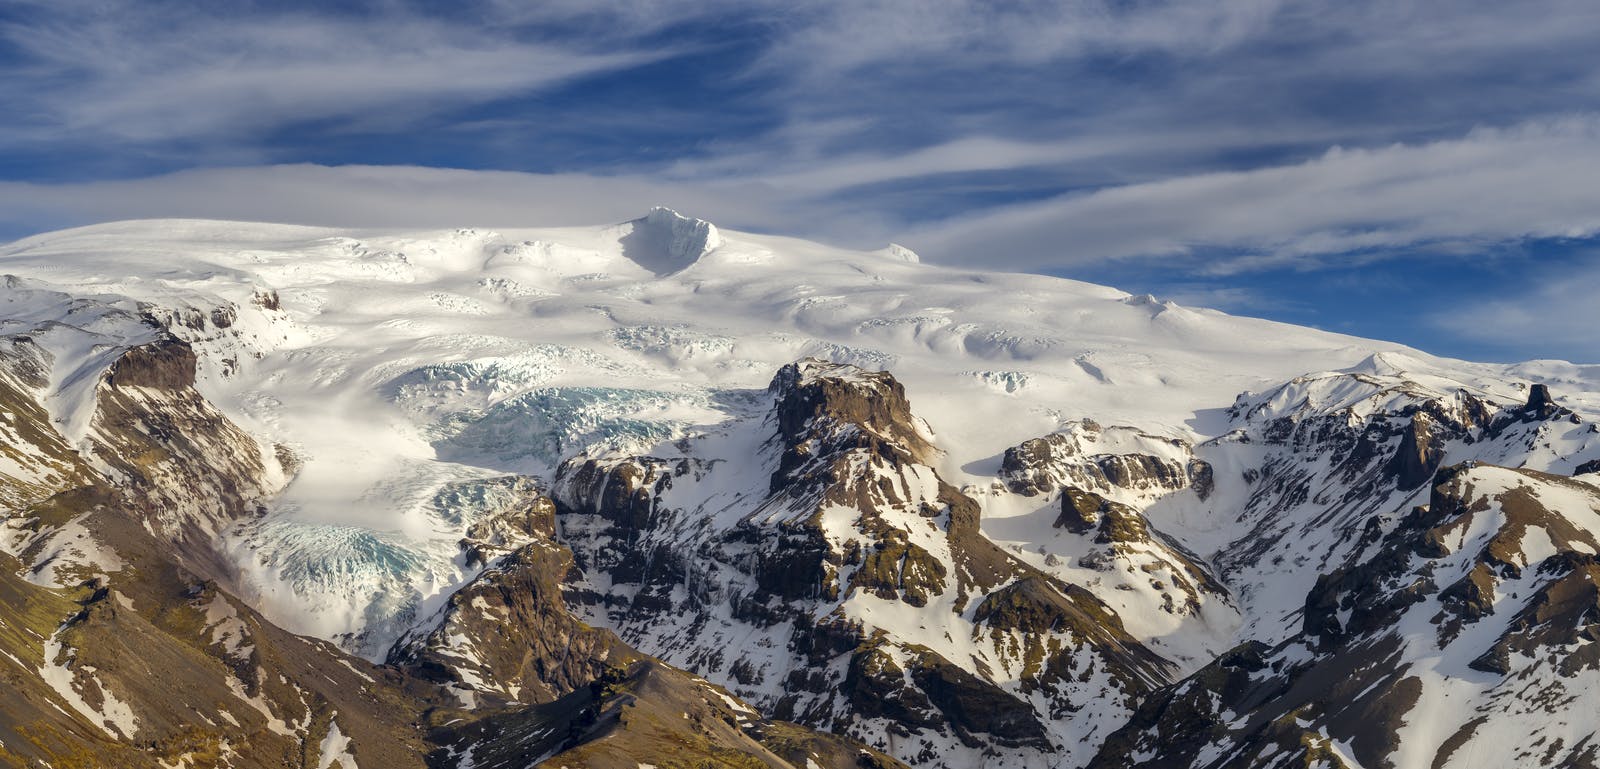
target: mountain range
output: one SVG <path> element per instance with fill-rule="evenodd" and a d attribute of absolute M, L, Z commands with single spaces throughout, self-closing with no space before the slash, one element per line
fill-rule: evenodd
<path fill-rule="evenodd" d="M 1437 769 L 1600 766 L 1600 368 L 1550 360 L 1498 365 L 1440 358 L 1405 346 L 1197 309 L 1078 281 L 927 265 L 901 245 L 869 253 L 734 231 L 659 208 L 622 225 L 538 230 L 364 231 L 194 220 L 127 221 L 39 235 L 0 247 L 0 719 L 0 766 L 325 769 L 611 767 L 1141 767 Z"/>

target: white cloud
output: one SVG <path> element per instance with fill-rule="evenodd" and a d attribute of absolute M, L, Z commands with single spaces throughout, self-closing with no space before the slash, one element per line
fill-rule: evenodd
<path fill-rule="evenodd" d="M 1199 174 L 1111 188 L 1010 207 L 949 221 L 905 237 L 920 253 L 945 260 L 1030 270 L 1116 258 L 1226 251 L 1246 256 L 1210 264 L 1209 270 L 1224 272 L 1311 261 L 1313 257 L 1409 246 L 1591 235 L 1600 229 L 1600 133 L 1600 118 L 1587 116 L 1525 124 L 1512 130 L 1481 130 L 1453 140 L 1359 150 L 1334 149 L 1303 163 L 1233 172 Z"/>
<path fill-rule="evenodd" d="M 689 181 L 745 176 L 792 195 L 827 195 L 867 185 L 903 181 L 943 174 L 1013 170 L 1054 166 L 1101 157 L 1112 153 L 1127 152 L 1141 140 L 1125 137 L 1102 137 L 1052 142 L 1027 142 L 984 136 L 973 136 L 902 152 L 866 151 L 830 154 L 813 147 L 801 158 L 782 152 L 763 151 L 726 155 L 710 160 L 681 161 L 666 169 L 665 177 Z"/>
<path fill-rule="evenodd" d="M 210 140 L 245 146 L 288 125 L 330 120 L 398 132 L 437 111 L 536 91 L 586 75 L 633 66 L 669 55 L 670 51 L 636 46 L 621 50 L 587 50 L 574 45 L 524 40 L 484 25 L 402 14 L 355 18 L 286 13 L 229 17 L 208 15 L 203 9 L 111 4 L 87 6 L 63 0 L 70 12 L 47 14 L 26 24 L 0 24 L 0 42 L 26 63 L 14 67 L 3 90 L 19 118 L 0 130 L 11 142 Z"/>
<path fill-rule="evenodd" d="M 31 221 L 49 227 L 118 219 L 183 217 L 249 220 L 350 227 L 419 227 L 563 225 L 620 221 L 636 217 L 655 204 L 671 205 L 695 213 L 709 208 L 730 217 L 762 222 L 761 210 L 730 199 L 641 178 L 444 169 L 398 166 L 323 166 L 304 164 L 186 171 L 142 179 L 54 184 L 0 182 L 0 214 L 12 228 L 39 229 Z"/>
<path fill-rule="evenodd" d="M 1437 313 L 1426 319 L 1429 324 L 1460 338 L 1476 341 L 1502 350 L 1508 359 L 1522 359 L 1531 355 L 1568 358 L 1575 360 L 1600 361 L 1600 295 L 1600 260 L 1585 265 L 1557 270 L 1530 266 L 1523 281 L 1508 283 L 1498 296 L 1466 298 L 1452 311 Z"/>
<path fill-rule="evenodd" d="M 1214 2 L 1120 3 L 1107 0 L 1067 0 L 1011 4 L 1001 9 L 992 3 L 969 0 L 860 0 L 817 4 L 792 16 L 789 32 L 772 48 L 770 64 L 781 67 L 800 67 L 827 83 L 837 73 L 915 56 L 1037 64 L 1063 57 L 1153 51 L 1183 54 L 1216 52 L 1264 31 L 1280 4 L 1279 0 L 1222 0 Z"/>
<path fill-rule="evenodd" d="M 663 205 L 737 229 L 775 232 L 875 247 L 884 245 L 893 227 L 873 211 L 781 195 L 771 187 L 737 178 L 692 185 L 644 176 L 534 173 L 395 166 L 329 166 L 298 164 L 193 170 L 129 180 L 58 183 L 0 182 L 0 231 L 16 236 L 103 221 L 143 218 L 200 218 L 278 222 L 329 226 L 407 228 L 560 226 L 617 222 L 640 216 L 652 206 Z"/>

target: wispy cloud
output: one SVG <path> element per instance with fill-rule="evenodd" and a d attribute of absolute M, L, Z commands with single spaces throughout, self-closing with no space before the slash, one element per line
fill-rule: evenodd
<path fill-rule="evenodd" d="M 640 175 L 551 174 L 396 166 L 331 166 L 295 164 L 191 170 L 135 179 L 57 183 L 0 182 L 0 238 L 108 220 L 185 217 L 278 222 L 347 227 L 440 228 L 463 226 L 516 227 L 611 223 L 636 218 L 655 205 L 664 205 L 738 227 L 881 246 L 894 226 L 874 213 L 824 201 L 808 201 L 782 196 L 769 187 L 736 180 L 691 186 Z"/>
<path fill-rule="evenodd" d="M 8 84 L 0 87 L 16 117 L 2 134 L 11 142 L 111 142 L 214 141 L 247 146 L 288 126 L 325 121 L 399 133 L 437 111 L 535 91 L 587 75 L 635 66 L 673 53 L 661 46 L 618 50 L 520 38 L 483 21 L 463 22 L 407 13 L 372 16 L 335 16 L 305 12 L 253 13 L 240 17 L 218 12 L 218 8 L 164 3 L 89 3 L 65 0 L 0 26 L 0 41 L 14 62 L 3 71 Z"/>
<path fill-rule="evenodd" d="M 1466 306 L 1432 314 L 1425 322 L 1454 336 L 1480 343 L 1508 360 L 1532 356 L 1569 358 L 1575 360 L 1600 361 L 1600 339 L 1594 331 L 1600 327 L 1600 302 L 1596 301 L 1596 287 L 1600 285 L 1600 259 L 1590 259 L 1587 263 L 1548 270 L 1531 265 L 1519 281 L 1506 282 L 1494 296 L 1470 298 Z"/>
<path fill-rule="evenodd" d="M 1334 149 L 1306 162 L 1240 171 L 1197 174 L 1064 196 L 940 223 L 909 239 L 924 252 L 949 260 L 987 259 L 998 266 L 1027 269 L 1139 256 L 1233 253 L 1231 257 L 1188 267 L 1215 272 L 1232 272 L 1297 263 L 1311 267 L 1326 258 L 1361 259 L 1377 250 L 1416 246 L 1450 247 L 1477 241 L 1496 242 L 1531 237 L 1580 237 L 1600 232 L 1600 139 L 1600 118 L 1585 116 L 1550 122 L 1532 122 L 1507 130 L 1479 130 L 1457 139 L 1368 149 Z"/>
<path fill-rule="evenodd" d="M 368 226 L 597 222 L 628 218 L 651 205 L 666 203 L 735 227 L 786 231 L 865 247 L 898 237 L 936 261 L 1023 270 L 1043 270 L 1115 259 L 1158 258 L 1189 272 L 1215 275 L 1286 266 L 1346 265 L 1390 257 L 1403 247 L 1472 255 L 1476 246 L 1528 238 L 1585 237 L 1600 231 L 1600 117 L 1588 116 L 1471 133 L 1454 139 L 1373 149 L 1333 149 L 1309 161 L 1235 172 L 1202 173 L 1017 204 L 925 225 L 867 211 L 834 198 L 841 189 L 870 182 L 1068 159 L 1077 151 L 1071 147 L 975 142 L 863 159 L 850 157 L 808 170 L 682 174 L 540 174 L 399 167 L 301 165 L 200 170 L 135 180 L 62 184 L 0 183 L 0 203 L 15 224 L 30 217 L 72 223 L 97 219 L 187 215 Z"/>
<path fill-rule="evenodd" d="M 763 221 L 764 207 L 638 177 L 602 177 L 584 174 L 539 174 L 397 166 L 325 166 L 302 164 L 192 170 L 141 179 L 56 183 L 0 182 L 0 226 L 40 220 L 54 227 L 116 219 L 186 217 L 269 221 L 351 227 L 428 227 L 545 225 L 613 222 L 634 218 L 655 204 L 673 205 L 688 211 L 714 209 L 728 216 Z"/>

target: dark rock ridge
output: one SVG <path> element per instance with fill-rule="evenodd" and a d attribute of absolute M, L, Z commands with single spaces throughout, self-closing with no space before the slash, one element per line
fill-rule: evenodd
<path fill-rule="evenodd" d="M 1146 582 L 1161 598 L 1148 609 L 1199 618 L 1208 602 L 1233 612 L 1233 598 L 1213 574 L 1209 563 L 1151 525 L 1141 509 L 1160 500 L 1187 495 L 1204 503 L 1216 488 L 1213 466 L 1193 455 L 1193 447 L 1184 440 L 1153 435 L 1124 426 L 1104 427 L 1090 420 L 1081 420 L 1060 432 L 1023 442 L 1003 453 L 999 479 L 1005 491 L 1045 503 L 1054 502 L 1059 511 L 1053 526 L 1086 538 L 1079 546 L 1066 549 L 1078 553 L 1074 565 L 1104 572 L 1123 572 L 1148 575 Z M 1062 558 L 1051 552 L 1045 563 L 1062 563 Z"/>
<path fill-rule="evenodd" d="M 1600 638 L 1600 604 L 1596 604 L 1596 538 L 1542 500 L 1582 494 L 1592 510 L 1600 510 L 1600 489 L 1532 471 L 1463 464 L 1440 469 L 1432 481 L 1428 505 L 1414 508 L 1386 532 L 1367 537 L 1360 557 L 1320 578 L 1306 598 L 1302 632 L 1273 647 L 1251 643 L 1145 701 L 1134 718 L 1108 741 L 1092 766 L 1189 766 L 1203 754 L 1225 745 L 1230 757 L 1221 767 L 1312 766 L 1337 739 L 1360 766 L 1388 766 L 1402 739 L 1401 731 L 1427 693 L 1422 671 L 1450 664 L 1467 666 L 1493 677 L 1481 684 L 1483 695 L 1500 712 L 1559 716 L 1567 681 L 1600 663 L 1591 639 Z M 1547 722 L 1538 716 L 1519 732 L 1496 731 L 1491 738 L 1477 732 L 1484 720 L 1467 711 L 1432 760 L 1439 766 L 1455 751 L 1485 739 L 1525 746 L 1528 766 L 1580 766 L 1594 763 L 1594 747 L 1533 734 Z M 1409 617 L 1424 619 L 1434 637 L 1406 637 L 1401 631 Z M 1495 628 L 1487 639 L 1465 631 L 1476 626 Z M 1524 548 L 1538 537 L 1548 538 L 1548 547 Z M 1492 620 L 1509 613 L 1510 623 Z"/>
<path fill-rule="evenodd" d="M 811 359 L 782 368 L 769 387 L 771 437 L 763 451 L 772 468 L 767 483 L 744 490 L 725 510 L 708 509 L 698 486 L 718 482 L 719 463 L 693 458 L 579 458 L 561 467 L 554 488 L 564 534 L 586 575 L 604 575 L 610 590 L 576 587 L 593 621 L 616 628 L 623 639 L 721 683 L 788 719 L 857 736 L 921 766 L 955 766 L 968 759 L 939 753 L 934 747 L 949 738 L 978 752 L 1051 753 L 1063 748 L 1046 724 L 1082 708 L 1124 703 L 1167 678 L 1167 664 L 1127 634 L 1116 615 L 1085 589 L 1065 584 L 1009 556 L 980 534 L 978 503 L 941 479 L 928 463 L 940 456 L 925 426 L 913 416 L 902 386 L 890 375 Z M 1017 683 L 998 684 L 994 672 L 857 617 L 858 596 L 910 607 L 986 646 Z M 1112 687 L 1091 697 L 1076 683 L 1091 669 L 1107 675 Z M 731 630 L 746 638 L 770 638 L 742 648 L 719 641 Z M 1043 710 L 1029 703 L 1029 695 L 1051 704 Z M 971 625 L 957 618 L 974 610 Z"/>
<path fill-rule="evenodd" d="M 210 578 L 229 580 L 231 566 L 214 551 L 218 533 L 237 520 L 256 514 L 263 502 L 277 492 L 283 470 L 276 455 L 267 455 L 255 439 L 233 424 L 195 389 L 196 357 L 189 344 L 170 336 L 127 350 L 108 369 L 96 394 L 96 408 L 91 421 L 90 453 L 109 468 L 128 502 L 136 507 L 154 531 L 176 543 L 175 554 L 185 566 Z"/>
<path fill-rule="evenodd" d="M 1137 439 L 1147 444 L 1179 450 L 1188 456 L 1183 461 L 1145 453 L 1089 453 L 1106 429 L 1089 419 L 1074 424 L 1071 431 L 1031 439 L 1004 451 L 999 476 L 1012 492 L 1030 497 L 1048 494 L 1066 485 L 1093 491 L 1117 488 L 1132 490 L 1171 491 L 1192 488 L 1201 499 L 1208 497 L 1214 486 L 1213 470 L 1209 464 L 1192 456 L 1192 449 L 1183 440 L 1143 434 L 1126 427 L 1109 428 L 1118 432 L 1135 433 Z"/>
<path fill-rule="evenodd" d="M 1349 556 L 1374 516 L 1405 510 L 1439 467 L 1455 455 L 1475 455 L 1510 461 L 1536 444 L 1549 423 L 1535 419 L 1522 407 L 1504 408 L 1463 389 L 1441 395 L 1402 378 L 1364 374 L 1336 373 L 1299 378 L 1260 396 L 1241 396 L 1229 413 L 1240 428 L 1199 448 L 1202 454 L 1248 444 L 1265 447 L 1265 459 L 1245 472 L 1243 480 L 1253 488 L 1239 517 L 1252 525 L 1251 535 L 1219 550 L 1216 563 L 1225 581 L 1248 574 L 1279 558 L 1305 558 L 1304 540 L 1328 540 L 1330 547 L 1314 547 L 1315 573 L 1330 571 Z M 1320 388 L 1365 391 L 1365 396 L 1325 408 L 1314 399 Z"/>

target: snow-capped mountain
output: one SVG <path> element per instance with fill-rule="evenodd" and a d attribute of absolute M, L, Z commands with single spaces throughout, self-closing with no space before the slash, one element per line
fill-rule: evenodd
<path fill-rule="evenodd" d="M 865 253 L 742 233 L 660 209 L 620 226 L 532 231 L 365 232 L 207 221 L 128 222 L 42 235 L 0 247 L 0 667 L 20 695 L 0 704 L 0 755 L 20 765 L 471 767 L 689 765 L 1006 767 L 1157 766 L 1579 766 L 1596 763 L 1600 616 L 1594 584 L 1600 541 L 1600 368 L 1545 361 L 1506 366 L 1441 359 L 1402 346 L 1189 308 L 1079 282 L 928 266 L 900 245 Z"/>

